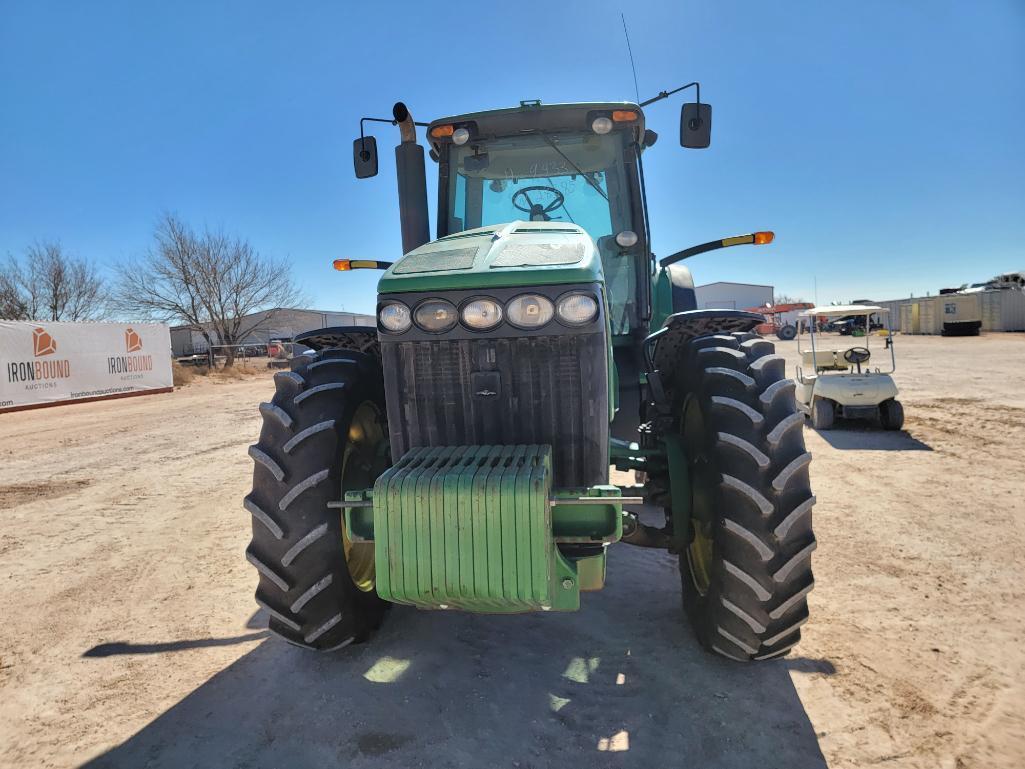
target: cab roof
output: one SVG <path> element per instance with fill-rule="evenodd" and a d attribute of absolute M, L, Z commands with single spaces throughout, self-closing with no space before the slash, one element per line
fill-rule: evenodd
<path fill-rule="evenodd" d="M 610 116 L 615 110 L 630 110 L 637 113 L 637 119 L 628 124 L 638 130 L 637 137 L 642 137 L 644 130 L 644 115 L 640 107 L 634 102 L 592 102 L 553 104 L 543 104 L 538 100 L 525 100 L 517 107 L 505 108 L 461 114 L 438 119 L 431 122 L 427 129 L 427 137 L 432 146 L 438 148 L 442 141 L 431 136 L 432 129 L 439 125 L 451 124 L 456 126 L 471 124 L 475 127 L 474 133 L 482 138 L 513 135 L 532 132 L 542 128 L 548 131 L 589 131 L 592 119 L 601 115 Z"/>

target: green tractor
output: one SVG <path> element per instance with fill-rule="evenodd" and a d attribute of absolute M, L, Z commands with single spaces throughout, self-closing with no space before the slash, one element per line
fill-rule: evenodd
<path fill-rule="evenodd" d="M 247 558 L 260 574 L 255 600 L 268 612 L 270 629 L 293 644 L 326 651 L 371 638 L 392 602 L 427 609 L 496 613 L 577 610 L 584 592 L 604 587 L 607 546 L 619 541 L 678 553 L 684 608 L 703 647 L 739 662 L 783 656 L 798 642 L 812 585 L 812 497 L 801 411 L 774 345 L 751 332 L 765 318 L 742 311 L 697 309 L 691 275 L 681 260 L 720 247 L 771 242 L 773 233 L 761 232 L 703 244 L 658 260 L 652 255 L 641 156 L 658 138 L 645 125 L 642 108 L 689 85 L 642 103 L 543 104 L 536 102 L 416 124 L 400 102 L 392 115 L 402 139 L 395 149 L 404 257 L 391 262 L 337 260 L 336 269 L 384 268 L 378 287 L 376 327 L 321 328 L 294 338 L 311 350 L 275 376 L 275 395 L 263 405 L 252 492 L 244 499 L 254 527 Z M 698 94 L 681 112 L 681 145 L 708 147 L 712 112 Z M 424 149 L 415 137 L 424 126 L 431 159 L 438 164 L 437 238 L 430 239 Z M 377 174 L 376 140 L 362 132 L 354 144 L 355 175 L 362 179 Z M 623 507 L 645 504 L 664 513 L 664 525 L 645 524 Z M 635 473 L 636 485 L 610 484 L 610 467 Z"/>

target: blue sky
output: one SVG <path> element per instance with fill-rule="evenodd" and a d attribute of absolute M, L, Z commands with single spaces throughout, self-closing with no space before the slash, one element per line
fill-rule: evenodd
<path fill-rule="evenodd" d="M 56 3 L 0 0 L 0 253 L 18 253 L 36 239 L 59 239 L 72 252 L 103 265 L 146 251 L 161 211 L 248 237 L 261 252 L 290 259 L 315 308 L 372 311 L 376 273 L 338 274 L 329 267 L 333 257 L 395 258 L 400 246 L 390 126 L 380 126 L 381 176 L 358 182 L 352 177 L 351 146 L 361 115 L 388 116 L 393 101 L 404 100 L 418 120 L 538 98 L 546 102 L 633 99 L 634 90 L 616 2 L 425 3 L 129 2 Z M 648 124 L 663 138 L 645 157 L 655 252 L 661 255 L 717 237 L 771 227 L 778 240 L 770 247 L 727 249 L 690 260 L 698 283 L 722 280 L 768 283 L 789 294 L 821 301 L 899 297 L 1025 268 L 1025 1 L 1013 0 L 815 2 L 652 2 L 626 7 L 642 98 L 697 78 L 715 111 L 712 149 L 682 150 L 675 139 L 680 98 L 648 107 Z"/>

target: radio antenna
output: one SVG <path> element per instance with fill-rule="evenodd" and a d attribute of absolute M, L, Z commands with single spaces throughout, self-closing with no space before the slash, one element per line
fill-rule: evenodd
<path fill-rule="evenodd" d="M 628 50 L 629 58 L 632 71 L 635 88 L 635 97 L 637 102 L 640 103 L 639 94 L 639 90 L 636 70 L 626 23 L 625 18 L 625 14 L 621 11 L 621 17 Z"/>

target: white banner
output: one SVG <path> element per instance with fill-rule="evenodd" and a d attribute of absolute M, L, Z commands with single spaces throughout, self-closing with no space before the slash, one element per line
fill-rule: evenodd
<path fill-rule="evenodd" d="M 167 326 L 154 324 L 16 322 L 0 320 L 0 412 L 69 401 L 118 397 L 156 391 L 167 391 L 173 387 L 169 330 Z"/>

